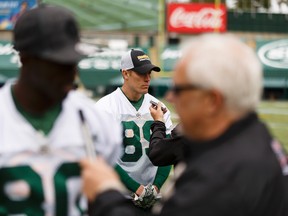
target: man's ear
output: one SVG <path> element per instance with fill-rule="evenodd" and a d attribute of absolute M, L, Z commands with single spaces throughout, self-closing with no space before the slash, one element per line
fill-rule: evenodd
<path fill-rule="evenodd" d="M 223 96 L 219 91 L 215 90 L 210 90 L 208 94 L 209 94 L 208 100 L 207 103 L 208 103 L 207 106 L 209 114 L 209 115 L 213 114 L 212 115 L 219 112 L 219 110 L 223 108 L 225 101 L 223 100 L 225 100 Z"/>
<path fill-rule="evenodd" d="M 124 79 L 124 80 L 128 79 L 129 75 L 130 77 L 130 72 L 126 70 L 122 70 L 122 75 Z"/>

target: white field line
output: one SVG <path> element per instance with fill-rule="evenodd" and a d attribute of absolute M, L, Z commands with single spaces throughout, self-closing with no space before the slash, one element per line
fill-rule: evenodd
<path fill-rule="evenodd" d="M 278 115 L 288 115 L 287 103 L 285 108 L 283 105 L 280 109 L 281 104 L 282 105 L 284 104 L 279 103 L 278 106 L 279 104 L 278 108 L 270 108 L 272 107 L 266 108 L 259 108 L 258 111 L 259 114 L 263 114 Z M 267 125 L 269 125 L 270 128 L 277 128 L 277 130 L 287 130 L 288 128 L 288 122 L 281 122 L 281 123 L 273 121 L 266 121 Z"/>
<path fill-rule="evenodd" d="M 288 115 L 288 110 L 281 109 L 265 108 L 259 108 L 258 110 L 259 114 L 273 114 L 284 115 Z"/>
<path fill-rule="evenodd" d="M 281 123 L 270 123 L 272 122 L 266 124 L 271 128 L 277 128 L 277 130 L 283 130 L 287 131 L 288 127 L 288 122 L 287 124 Z"/>
<path fill-rule="evenodd" d="M 262 102 L 259 107 L 260 108 L 266 108 L 264 107 L 271 108 L 271 107 L 278 108 L 286 108 L 287 110 L 288 106 L 288 103 L 285 101 L 286 102 L 280 101 L 276 102 L 271 102 L 273 103 L 269 102 Z"/>
<path fill-rule="evenodd" d="M 274 109 L 269 108 L 269 109 L 262 108 L 257 110 L 259 114 L 271 114 L 275 115 L 273 114 L 282 115 L 288 115 L 288 110 L 284 110 Z M 179 116 L 175 113 L 171 113 L 171 118 L 174 119 L 179 120 Z"/>
<path fill-rule="evenodd" d="M 288 115 L 288 110 L 274 109 L 268 108 L 270 109 L 261 108 L 257 110 L 259 114 L 263 114 L 284 115 Z M 279 122 L 266 121 L 267 125 L 269 125 L 269 127 L 283 129 L 283 130 L 287 130 L 288 128 L 288 120 L 287 123 L 277 123 Z M 171 113 L 171 118 L 175 124 L 175 121 L 179 122 L 179 116 L 175 113 Z"/>

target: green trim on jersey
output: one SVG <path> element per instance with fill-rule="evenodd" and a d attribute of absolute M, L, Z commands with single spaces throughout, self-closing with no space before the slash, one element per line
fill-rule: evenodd
<path fill-rule="evenodd" d="M 53 127 L 55 121 L 59 115 L 62 109 L 62 103 L 58 104 L 47 111 L 42 115 L 41 116 L 37 115 L 34 115 L 25 111 L 21 105 L 19 103 L 15 97 L 13 90 L 13 88 L 11 88 L 12 97 L 14 102 L 17 109 L 26 120 L 37 130 L 38 130 L 42 131 L 45 135 L 49 134 L 49 133 Z"/>
<path fill-rule="evenodd" d="M 116 171 L 120 177 L 121 180 L 129 190 L 135 193 L 136 193 L 137 190 L 140 186 L 140 184 L 134 180 L 127 174 L 125 170 L 124 170 L 117 164 L 115 168 Z"/>
<path fill-rule="evenodd" d="M 142 104 L 144 99 L 144 95 L 142 95 L 142 97 L 137 101 L 133 101 L 129 100 L 130 102 L 137 111 L 138 111 Z"/>
<path fill-rule="evenodd" d="M 124 135 L 123 139 L 123 143 L 124 149 L 128 146 L 133 146 L 135 150 L 134 153 L 128 153 L 124 152 L 123 157 L 122 155 L 121 161 L 124 165 L 129 162 L 136 163 L 145 153 L 149 161 L 148 154 L 149 148 L 142 149 L 144 140 L 150 143 L 150 138 L 151 134 L 150 129 L 151 125 L 154 121 L 149 118 L 142 122 L 140 126 L 135 122 L 133 118 L 127 122 L 122 120 L 123 130 L 133 130 L 133 136 L 128 136 Z M 144 183 L 135 181 L 120 165 L 116 165 L 115 169 L 119 175 L 122 182 L 126 187 L 129 190 L 135 193 L 137 189 Z M 165 166 L 163 167 L 155 167 L 154 171 L 156 172 L 154 177 L 153 184 L 160 190 L 163 185 L 167 179 L 170 173 L 172 166 Z M 143 103 L 145 95 L 142 95 L 138 101 L 131 101 L 120 88 L 123 94 L 138 112 Z M 143 172 L 149 172 L 149 170 L 143 170 Z"/>
<path fill-rule="evenodd" d="M 135 193 L 140 186 L 142 184 L 140 184 L 134 180 L 118 165 L 116 165 L 115 169 L 118 174 L 119 175 L 121 180 L 129 190 Z M 170 173 L 172 166 L 161 166 L 163 167 L 158 167 L 157 171 L 153 184 L 154 185 L 160 190 L 163 185 L 167 179 Z"/>
<path fill-rule="evenodd" d="M 121 87 L 120 89 L 125 96 L 137 111 L 138 111 L 142 104 L 144 99 L 144 95 L 142 95 L 140 99 L 137 101 L 133 101 L 128 98 L 123 91 Z"/>
<path fill-rule="evenodd" d="M 161 166 L 160 168 L 159 166 L 154 180 L 153 185 L 157 186 L 159 190 L 160 190 L 163 185 L 167 179 L 171 170 L 172 166 Z"/>
<path fill-rule="evenodd" d="M 172 165 L 168 166 L 160 166 L 158 167 L 156 175 L 154 180 L 153 185 L 156 185 L 158 187 L 159 191 L 167 179 L 169 175 L 172 168 Z M 167 137 L 165 138 L 170 138 L 171 136 L 171 134 L 169 134 L 165 136 Z"/>
<path fill-rule="evenodd" d="M 44 177 L 35 170 L 34 170 L 32 166 L 26 165 L 14 167 L 2 167 L 0 170 L 0 189 L 0 215 L 34 215 L 41 216 L 48 215 L 43 204 L 45 202 L 45 198 L 44 194 L 47 187 L 44 183 Z M 73 180 L 76 177 L 80 177 L 80 167 L 78 162 L 71 162 L 69 163 L 63 163 L 59 166 L 54 175 L 52 179 L 54 182 L 54 188 L 48 188 L 54 190 L 55 208 L 55 213 L 52 215 L 59 216 L 68 215 L 70 205 L 77 206 L 78 211 L 79 213 L 73 215 L 85 215 L 81 214 L 84 210 L 80 208 L 81 199 L 77 199 L 69 204 L 69 188 L 67 187 L 69 180 Z M 9 184 L 18 181 L 22 181 L 26 183 L 30 189 L 28 197 L 25 197 L 25 199 L 13 199 L 13 195 L 11 196 L 4 190 L 5 186 Z"/>

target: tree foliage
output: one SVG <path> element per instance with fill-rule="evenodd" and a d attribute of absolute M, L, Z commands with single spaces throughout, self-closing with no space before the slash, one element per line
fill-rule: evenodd
<path fill-rule="evenodd" d="M 215 3 L 215 0 L 190 0 L 190 2 L 194 2 L 203 3 Z M 227 1 L 225 0 L 220 0 L 221 3 L 225 3 Z"/>
<path fill-rule="evenodd" d="M 253 8 L 257 9 L 260 8 L 264 8 L 268 9 L 270 6 L 270 0 L 253 0 L 249 1 L 245 0 L 238 0 L 237 3 L 237 7 L 246 10 L 244 9 L 249 9 Z"/>
<path fill-rule="evenodd" d="M 271 0 L 231 0 L 235 2 L 236 8 L 245 10 L 263 8 L 267 9 L 269 8 L 271 4 Z M 190 2 L 207 3 L 214 3 L 217 1 L 213 0 L 190 0 Z M 219 2 L 226 4 L 226 0 L 220 0 Z"/>

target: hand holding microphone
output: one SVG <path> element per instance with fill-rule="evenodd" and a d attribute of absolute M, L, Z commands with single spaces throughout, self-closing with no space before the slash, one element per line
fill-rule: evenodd
<path fill-rule="evenodd" d="M 154 121 L 160 121 L 164 122 L 164 117 L 163 117 L 166 112 L 167 112 L 167 108 L 165 106 L 164 108 L 161 102 L 159 102 L 157 103 L 151 100 L 150 103 L 152 104 L 149 109 L 152 117 L 153 117 Z"/>

